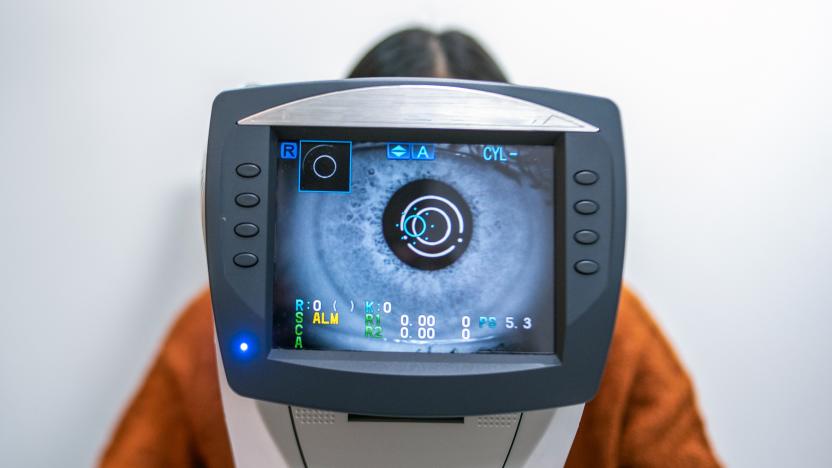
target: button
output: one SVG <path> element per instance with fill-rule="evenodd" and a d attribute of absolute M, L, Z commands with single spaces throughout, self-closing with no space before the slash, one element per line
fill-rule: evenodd
<path fill-rule="evenodd" d="M 236 171 L 239 176 L 249 178 L 255 177 L 260 174 L 260 168 L 258 165 L 251 163 L 245 163 L 237 166 Z"/>
<path fill-rule="evenodd" d="M 594 274 L 598 271 L 599 267 L 598 263 L 591 260 L 580 260 L 575 265 L 575 270 L 580 273 L 586 275 Z"/>
<path fill-rule="evenodd" d="M 589 230 L 581 230 L 574 233 L 574 238 L 578 243 L 587 245 L 593 244 L 598 241 L 599 236 L 595 231 Z"/>
<path fill-rule="evenodd" d="M 235 226 L 234 230 L 237 235 L 243 237 L 251 237 L 256 236 L 259 232 L 258 226 L 252 223 L 240 223 Z"/>
<path fill-rule="evenodd" d="M 243 193 L 236 196 L 236 202 L 239 206 L 246 207 L 253 207 L 257 205 L 260 201 L 259 197 L 255 194 L 251 193 Z"/>
<path fill-rule="evenodd" d="M 244 253 L 240 253 L 234 256 L 233 260 L 236 266 L 247 268 L 251 267 L 257 264 L 258 259 L 255 255 L 251 253 L 246 252 Z"/>
<path fill-rule="evenodd" d="M 575 209 L 578 213 L 587 215 L 592 214 L 598 211 L 598 206 L 595 202 L 588 200 L 581 200 L 575 204 Z"/>
<path fill-rule="evenodd" d="M 578 183 L 582 185 L 591 185 L 598 181 L 598 176 L 595 172 L 587 170 L 583 170 L 578 172 L 574 174 L 574 180 Z"/>

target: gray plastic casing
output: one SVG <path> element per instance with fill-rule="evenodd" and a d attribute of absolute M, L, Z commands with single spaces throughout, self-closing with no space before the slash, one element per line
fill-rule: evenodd
<path fill-rule="evenodd" d="M 625 165 L 620 116 L 614 102 L 604 98 L 508 84 L 454 80 L 392 79 L 356 79 L 276 85 L 225 91 L 214 98 L 204 173 L 203 216 L 212 302 L 218 344 L 228 383 L 240 396 L 292 405 L 364 415 L 407 417 L 443 417 L 497 414 L 573 405 L 592 399 L 598 388 L 613 330 L 619 298 L 624 254 L 626 209 Z M 555 145 L 555 227 L 555 354 L 446 354 L 327 351 L 278 349 L 272 347 L 276 146 L 282 135 L 350 140 L 355 139 L 437 141 L 508 141 L 519 143 Z M 530 130 L 485 131 L 480 129 L 321 127 L 296 128 L 238 124 L 243 119 L 287 103 L 324 94 L 360 88 L 409 85 L 442 86 L 483 91 L 526 101 L 566 114 L 598 128 L 593 132 Z M 245 239 L 234 234 L 234 227 L 243 221 L 259 225 L 259 235 Z M 260 260 L 254 267 L 240 268 L 232 260 L 240 252 L 253 252 Z M 256 193 L 262 200 L 256 207 L 242 208 L 234 202 L 239 193 Z M 572 236 L 585 228 L 600 234 L 597 242 L 591 245 L 578 244 Z M 263 169 L 260 175 L 249 179 L 236 174 L 238 164 L 255 163 Z M 598 181 L 588 186 L 577 183 L 572 176 L 583 169 L 598 173 Z M 587 275 L 576 272 L 575 263 L 587 259 L 598 262 L 599 272 Z M 599 210 L 592 215 L 579 214 L 573 207 L 580 200 L 596 201 Z M 250 345 L 246 353 L 237 352 L 241 339 Z"/>

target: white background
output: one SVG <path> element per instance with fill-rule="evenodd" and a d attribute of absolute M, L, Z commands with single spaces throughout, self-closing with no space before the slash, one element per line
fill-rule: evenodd
<path fill-rule="evenodd" d="M 0 466 L 84 466 L 91 465 L 176 313 L 206 281 L 199 223 L 198 183 L 212 98 L 221 90 L 250 82 L 269 83 L 342 77 L 368 45 L 400 25 L 459 26 L 482 38 L 515 82 L 607 96 L 618 102 L 623 114 L 629 170 L 630 207 L 626 278 L 651 306 L 695 378 L 711 437 L 723 460 L 734 467 L 831 466 L 832 368 L 828 337 L 832 323 L 832 134 L 832 31 L 828 3 L 704 0 L 688 4 L 658 0 L 640 1 L 507 3 L 426 1 L 318 2 L 237 1 L 229 2 L 3 1 L 0 10 L 0 349 Z"/>

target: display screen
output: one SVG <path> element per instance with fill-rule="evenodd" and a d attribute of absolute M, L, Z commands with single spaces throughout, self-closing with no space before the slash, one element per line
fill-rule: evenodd
<path fill-rule="evenodd" d="M 274 311 L 273 346 L 286 349 L 397 352 L 460 353 L 553 353 L 555 348 L 554 237 L 554 147 L 542 145 L 461 144 L 390 141 L 381 142 L 304 140 L 277 142 Z"/>

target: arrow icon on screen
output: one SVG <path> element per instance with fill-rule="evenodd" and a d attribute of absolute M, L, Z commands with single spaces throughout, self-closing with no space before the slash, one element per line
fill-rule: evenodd
<path fill-rule="evenodd" d="M 408 144 L 391 143 L 387 145 L 388 159 L 394 159 L 403 160 L 410 159 L 410 145 Z"/>
<path fill-rule="evenodd" d="M 400 145 L 396 145 L 391 151 L 396 157 L 400 158 L 407 154 L 407 150 L 403 147 Z"/>

